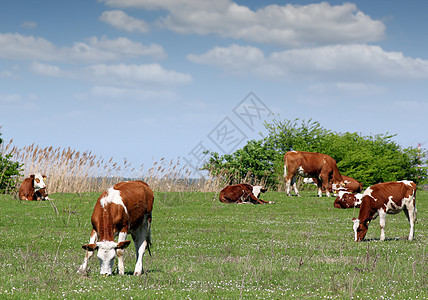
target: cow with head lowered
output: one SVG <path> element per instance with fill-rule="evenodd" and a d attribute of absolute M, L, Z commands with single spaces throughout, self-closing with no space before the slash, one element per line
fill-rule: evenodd
<path fill-rule="evenodd" d="M 339 187 L 339 191 L 342 191 L 352 193 L 359 193 L 363 191 L 363 187 L 362 183 L 351 177 L 345 175 L 341 175 L 344 183 L 344 186 Z M 315 178 L 304 178 L 304 183 L 309 184 L 313 184 L 317 186 L 318 186 L 318 184 L 319 180 Z M 329 182 L 328 187 L 329 192 L 331 193 L 333 192 L 331 182 Z M 322 192 L 326 192 L 323 189 Z"/>
<path fill-rule="evenodd" d="M 328 187 L 330 182 L 333 193 L 334 192 L 338 191 L 340 187 L 344 185 L 343 179 L 333 158 L 325 154 L 301 151 L 289 151 L 284 156 L 284 179 L 285 179 L 287 195 L 291 197 L 290 188 L 292 185 L 297 196 L 300 196 L 299 192 L 296 185 L 296 176 L 299 175 L 305 177 L 315 178 L 319 179 L 317 184 L 318 186 L 318 196 L 322 197 L 322 190 L 325 190 L 327 197 L 330 197 L 330 193 Z"/>
<path fill-rule="evenodd" d="M 416 184 L 411 181 L 403 180 L 376 184 L 366 189 L 363 195 L 358 218 L 353 220 L 353 228 L 355 237 L 355 241 L 359 241 L 363 240 L 368 230 L 369 222 L 379 216 L 381 233 L 380 238 L 381 241 L 385 240 L 385 231 L 384 233 L 386 214 L 395 214 L 403 211 L 408 219 L 410 226 L 410 232 L 407 240 L 412 240 L 414 236 L 414 226 L 416 219 L 416 208 L 415 204 L 416 192 Z"/>
<path fill-rule="evenodd" d="M 237 184 L 235 185 L 230 185 L 221 190 L 219 196 L 219 200 L 224 203 L 239 203 L 237 204 L 245 203 L 262 204 L 271 203 L 275 203 L 271 201 L 265 201 L 259 198 L 260 193 L 264 193 L 268 190 L 262 186 L 245 184 Z"/>
<path fill-rule="evenodd" d="M 134 240 L 136 255 L 136 263 L 134 271 L 134 275 L 141 275 L 143 271 L 143 256 L 147 248 L 150 254 L 151 236 L 151 229 L 152 213 L 154 198 L 153 192 L 145 182 L 137 180 L 118 183 L 101 194 L 97 201 L 91 218 L 92 228 L 89 244 L 84 245 L 81 247 L 87 251 L 83 262 L 78 271 L 85 274 L 88 266 L 88 262 L 90 258 L 96 250 L 100 265 L 100 275 L 111 275 L 116 255 L 118 259 L 118 268 L 119 274 L 124 275 L 123 253 L 124 249 L 132 242 L 126 239 L 129 232 Z M 118 241 L 113 240 L 118 235 Z"/>
<path fill-rule="evenodd" d="M 32 201 L 41 200 L 49 200 L 48 194 L 46 188 L 45 179 L 46 181 L 46 176 L 39 173 L 36 173 L 31 175 L 27 178 L 23 180 L 19 190 L 19 199 L 22 200 Z"/>

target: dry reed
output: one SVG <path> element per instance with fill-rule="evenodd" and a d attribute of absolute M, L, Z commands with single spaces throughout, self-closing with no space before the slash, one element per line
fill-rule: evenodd
<path fill-rule="evenodd" d="M 13 160 L 23 164 L 23 170 L 21 177 L 17 179 L 17 185 L 31 174 L 38 172 L 47 176 L 47 186 L 49 193 L 72 193 L 101 192 L 116 183 L 124 180 L 137 179 L 145 180 L 154 191 L 167 192 L 173 191 L 178 192 L 190 191 L 209 192 L 218 191 L 228 184 L 244 182 L 252 184 L 263 184 L 263 182 L 255 182 L 249 173 L 245 178 L 239 178 L 224 171 L 216 176 L 210 176 L 210 171 L 207 176 L 199 177 L 181 161 L 180 157 L 175 160 L 166 161 L 163 157 L 160 161 L 156 161 L 146 172 L 142 164 L 139 169 L 134 168 L 125 158 L 122 163 L 115 162 L 113 158 L 107 160 L 89 151 L 83 152 L 69 148 L 40 147 L 34 144 L 20 148 L 13 146 L 12 139 L 6 146 L 2 144 L 0 150 L 1 155 L 11 154 Z"/>

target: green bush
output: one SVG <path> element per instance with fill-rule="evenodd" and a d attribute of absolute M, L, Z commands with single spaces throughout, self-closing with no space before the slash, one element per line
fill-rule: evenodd
<path fill-rule="evenodd" d="M 22 165 L 17 162 L 12 161 L 12 155 L 3 153 L 0 148 L 0 194 L 8 193 L 14 190 L 16 181 L 16 177 L 19 176 L 21 169 Z M 0 137 L 0 145 L 1 147 L 3 143 L 3 141 Z M 1 137 L 1 132 L 0 135 Z"/>
<path fill-rule="evenodd" d="M 395 135 L 385 134 L 366 136 L 356 133 L 341 133 L 333 132 L 322 127 L 318 122 L 311 120 L 299 122 L 299 119 L 292 120 L 280 120 L 276 119 L 271 123 L 264 124 L 269 134 L 264 139 L 257 141 L 251 140 L 242 148 L 229 155 L 221 156 L 217 153 L 213 152 L 208 162 L 203 168 L 210 171 L 212 175 L 216 176 L 227 173 L 243 178 L 248 174 L 257 181 L 261 181 L 274 188 L 283 182 L 283 155 L 289 150 L 316 152 L 322 153 L 332 156 L 336 161 L 341 173 L 361 181 L 364 186 L 368 186 L 380 182 L 400 180 L 412 180 L 419 184 L 427 181 L 427 169 L 420 166 L 426 165 L 427 152 L 413 147 L 403 148 L 392 140 Z"/>

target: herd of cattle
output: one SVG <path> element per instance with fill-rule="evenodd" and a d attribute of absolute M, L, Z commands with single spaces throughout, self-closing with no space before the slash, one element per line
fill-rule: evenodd
<path fill-rule="evenodd" d="M 318 190 L 318 196 L 322 196 L 323 190 L 329 198 L 331 192 L 337 196 L 334 202 L 334 208 L 360 208 L 359 216 L 353 220 L 353 229 L 355 236 L 355 241 L 361 241 L 366 235 L 370 221 L 379 216 L 381 232 L 380 241 L 385 239 L 384 227 L 386 214 L 395 214 L 403 210 L 410 224 L 409 240 L 413 240 L 416 217 L 415 199 L 416 195 L 416 183 L 407 180 L 374 184 L 361 193 L 363 189 L 361 183 L 354 179 L 340 174 L 335 161 L 332 157 L 320 153 L 291 151 L 284 154 L 284 175 L 287 195 L 291 197 L 290 188 L 292 186 L 297 196 L 300 196 L 296 183 L 296 175 L 311 179 L 305 182 L 317 184 Z M 83 262 L 78 271 L 85 274 L 89 260 L 96 250 L 101 269 L 99 274 L 106 275 L 112 274 L 115 257 L 118 256 L 118 266 L 119 274 L 124 274 L 123 251 L 130 243 L 126 236 L 131 233 L 135 246 L 137 260 L 134 271 L 134 275 L 141 275 L 143 270 L 143 255 L 147 249 L 150 254 L 151 236 L 151 224 L 154 195 L 152 190 L 145 182 L 137 180 L 118 183 L 101 194 L 97 201 L 91 218 L 92 228 L 89 244 L 81 246 L 86 252 Z M 259 198 L 261 193 L 268 191 L 262 186 L 257 186 L 246 184 L 228 185 L 220 191 L 219 200 L 225 203 L 273 204 L 273 201 L 265 201 Z M 24 180 L 19 191 L 19 199 L 24 200 L 50 200 L 47 193 L 45 184 L 46 176 L 37 173 Z M 113 239 L 118 236 L 118 243 Z"/>

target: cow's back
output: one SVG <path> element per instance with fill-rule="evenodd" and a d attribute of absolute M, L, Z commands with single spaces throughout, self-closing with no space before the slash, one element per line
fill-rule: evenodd
<path fill-rule="evenodd" d="M 399 201 L 398 205 L 401 205 L 401 200 L 404 198 L 408 198 L 411 196 L 413 196 L 416 190 L 416 183 L 409 181 L 398 181 L 394 182 L 379 183 L 371 186 L 365 190 L 364 195 L 369 195 L 375 199 L 381 201 L 387 202 L 391 196 L 393 201 Z"/>
<path fill-rule="evenodd" d="M 360 193 L 364 190 L 363 189 L 362 183 L 355 179 L 351 177 L 344 175 L 342 175 L 342 178 L 344 182 L 348 181 L 348 183 L 346 183 L 345 188 L 348 191 L 354 193 Z"/>
<path fill-rule="evenodd" d="M 154 198 L 154 194 L 150 187 L 146 183 L 142 181 L 129 181 L 127 182 L 123 182 L 116 184 L 113 188 L 119 191 L 123 202 L 128 212 L 130 224 L 138 223 L 146 215 L 151 215 L 153 207 Z"/>
<path fill-rule="evenodd" d="M 33 179 L 31 178 L 27 178 L 25 179 L 24 179 L 20 187 L 19 192 L 19 197 L 21 200 L 25 200 L 26 199 L 32 202 L 34 193 L 33 183 Z"/>
<path fill-rule="evenodd" d="M 335 166 L 336 164 L 335 160 L 331 157 L 325 154 L 315 152 L 299 151 L 288 151 L 284 156 L 284 160 L 287 165 L 287 167 L 291 166 L 297 168 L 302 166 L 307 174 L 314 174 L 318 175 L 321 169 L 328 163 L 330 166 L 333 162 Z"/>
<path fill-rule="evenodd" d="M 245 194 L 245 190 L 250 189 L 251 186 L 246 184 L 237 184 L 235 185 L 231 185 L 227 186 L 220 191 L 219 198 L 220 201 L 226 203 L 236 202 Z"/>

